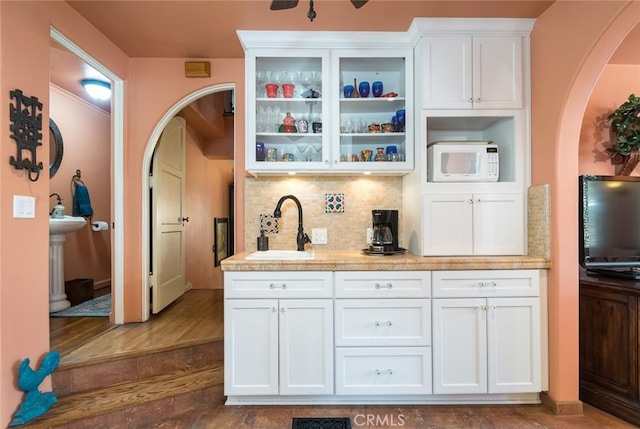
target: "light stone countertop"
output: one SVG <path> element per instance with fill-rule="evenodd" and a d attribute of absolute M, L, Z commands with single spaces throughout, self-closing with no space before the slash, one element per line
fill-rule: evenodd
<path fill-rule="evenodd" d="M 244 259 L 253 252 L 242 252 L 225 259 L 221 263 L 222 270 L 227 271 L 390 271 L 447 270 L 513 269 L 550 269 L 551 261 L 542 257 L 526 256 L 446 256 L 426 257 L 410 254 L 385 256 L 375 255 L 365 255 L 359 250 L 315 250 L 315 258 L 302 260 L 250 260 Z"/>

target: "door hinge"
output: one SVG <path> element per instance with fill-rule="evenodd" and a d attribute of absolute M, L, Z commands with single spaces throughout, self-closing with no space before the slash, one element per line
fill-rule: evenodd
<path fill-rule="evenodd" d="M 149 277 L 149 288 L 152 288 L 154 286 L 155 282 L 155 276 L 152 274 L 150 274 Z"/>

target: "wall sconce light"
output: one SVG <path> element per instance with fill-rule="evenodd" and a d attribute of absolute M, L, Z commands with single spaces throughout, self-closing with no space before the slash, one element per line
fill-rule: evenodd
<path fill-rule="evenodd" d="M 110 83 L 94 79 L 81 79 L 81 84 L 87 92 L 91 97 L 97 100 L 108 100 L 111 96 L 111 87 Z"/>

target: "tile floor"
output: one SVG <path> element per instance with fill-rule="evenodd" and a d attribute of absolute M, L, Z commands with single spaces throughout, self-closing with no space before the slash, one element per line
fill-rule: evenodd
<path fill-rule="evenodd" d="M 143 429 L 243 429 L 247 428 L 272 429 L 290 429 L 293 417 L 350 417 L 352 429 L 376 429 L 387 428 L 418 429 L 464 429 L 468 428 L 489 429 L 574 429 L 629 428 L 637 427 L 614 417 L 586 404 L 583 416 L 556 416 L 540 405 L 515 405 L 493 406 L 480 405 L 456 406 L 433 405 L 429 406 L 245 406 L 225 406 L 222 398 L 219 403 L 205 409 L 198 410 L 162 423 L 149 426 Z"/>

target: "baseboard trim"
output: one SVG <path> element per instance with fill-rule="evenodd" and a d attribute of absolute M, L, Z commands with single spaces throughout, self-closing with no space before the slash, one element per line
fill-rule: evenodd
<path fill-rule="evenodd" d="M 541 392 L 540 397 L 541 403 L 551 412 L 556 415 L 583 415 L 583 403 L 580 401 L 558 401 L 553 398 L 546 392 Z"/>
<path fill-rule="evenodd" d="M 111 278 L 109 278 L 99 281 L 95 282 L 94 280 L 94 290 L 103 289 L 101 288 L 109 287 L 110 289 L 111 285 Z"/>

